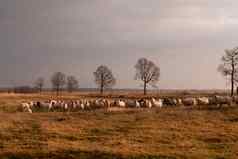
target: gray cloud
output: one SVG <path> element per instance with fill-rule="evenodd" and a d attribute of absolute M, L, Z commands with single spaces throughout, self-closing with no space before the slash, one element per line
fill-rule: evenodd
<path fill-rule="evenodd" d="M 49 78 L 52 73 L 56 71 L 62 71 L 68 74 L 73 74 L 79 77 L 82 87 L 94 87 L 92 73 L 98 65 L 103 64 L 109 65 L 118 78 L 118 83 L 117 87 L 121 88 L 126 87 L 134 88 L 140 85 L 133 81 L 134 67 L 137 59 L 141 57 L 147 57 L 156 62 L 161 68 L 162 73 L 160 85 L 161 88 L 226 88 L 226 81 L 218 74 L 216 69 L 224 49 L 234 47 L 238 44 L 236 38 L 238 34 L 236 30 L 238 23 L 236 8 L 238 3 L 234 0 L 213 0 L 209 1 L 205 0 L 129 0 L 89 0 L 39 0 L 2 0 L 0 3 L 0 71 L 2 75 L 0 81 L 0 86 L 9 86 L 29 83 L 39 76 L 43 76 Z"/>

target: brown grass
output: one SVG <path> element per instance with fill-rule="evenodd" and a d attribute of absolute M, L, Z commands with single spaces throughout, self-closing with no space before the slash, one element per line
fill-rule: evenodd
<path fill-rule="evenodd" d="M 41 100 L 49 98 L 49 95 L 14 95 L 2 94 L 0 97 L 0 128 L 0 158 L 10 159 L 47 158 L 59 159 L 94 158 L 140 158 L 185 159 L 234 159 L 238 158 L 238 109 L 234 108 L 219 110 L 197 110 L 195 109 L 189 110 L 178 108 L 172 108 L 145 110 L 135 110 L 108 112 L 103 110 L 73 113 L 36 113 L 30 114 L 17 112 L 16 106 L 22 101 L 41 99 Z M 65 99 L 74 98 L 80 98 L 77 95 L 73 96 L 64 96 Z"/>

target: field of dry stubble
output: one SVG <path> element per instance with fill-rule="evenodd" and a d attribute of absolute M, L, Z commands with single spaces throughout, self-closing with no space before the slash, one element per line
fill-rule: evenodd
<path fill-rule="evenodd" d="M 0 94 L 0 158 L 9 159 L 51 158 L 52 159 L 90 159 L 101 158 L 105 159 L 116 158 L 133 158 L 184 159 L 238 159 L 238 110 L 236 107 L 217 110 L 210 110 L 206 109 L 202 110 L 193 109 L 171 108 L 136 110 L 126 110 L 122 112 L 108 112 L 104 110 L 90 111 L 71 113 L 34 113 L 32 114 L 17 112 L 17 106 L 23 101 L 38 100 L 49 99 L 51 95 L 26 95 Z M 82 98 L 75 94 L 73 95 L 65 95 L 63 99 L 71 99 Z"/>

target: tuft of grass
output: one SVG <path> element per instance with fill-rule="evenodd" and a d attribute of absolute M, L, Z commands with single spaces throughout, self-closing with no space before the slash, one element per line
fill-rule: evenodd
<path fill-rule="evenodd" d="M 177 157 L 160 155 L 137 155 L 127 156 L 119 154 L 115 154 L 107 152 L 95 151 L 91 152 L 81 151 L 75 151 L 69 150 L 67 151 L 59 151 L 53 152 L 49 154 L 45 153 L 39 153 L 35 152 L 31 154 L 22 153 L 10 154 L 12 153 L 7 153 L 3 155 L 0 155 L 1 158 L 6 159 L 38 159 L 42 158 L 47 159 L 178 159 Z"/>

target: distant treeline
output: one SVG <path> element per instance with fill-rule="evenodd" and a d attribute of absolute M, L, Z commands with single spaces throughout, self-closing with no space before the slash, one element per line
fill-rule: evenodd
<path fill-rule="evenodd" d="M 38 89 L 28 86 L 18 86 L 20 87 L 15 87 L 13 90 L 14 93 L 37 93 L 38 91 Z"/>
<path fill-rule="evenodd" d="M 153 62 L 145 58 L 140 58 L 137 62 L 135 66 L 135 70 L 136 72 L 134 78 L 136 81 L 140 81 L 143 88 L 144 95 L 148 94 L 147 93 L 147 88 L 149 85 L 153 88 L 158 88 L 157 85 L 158 81 L 159 83 L 160 73 L 160 68 Z M 74 92 L 79 90 L 79 83 L 78 78 L 77 78 L 73 75 L 66 75 L 65 73 L 61 72 L 56 72 L 51 76 L 50 81 L 52 85 L 52 90 L 55 91 L 57 96 L 63 91 L 67 90 L 70 93 Z M 112 91 L 117 82 L 116 78 L 110 68 L 105 65 L 99 65 L 94 73 L 93 71 L 92 74 L 94 77 L 94 82 L 98 87 L 98 89 L 102 95 L 104 92 L 104 90 L 108 90 Z M 12 92 L 19 93 L 34 93 L 38 92 L 41 93 L 44 89 L 45 84 L 45 80 L 43 77 L 39 77 L 34 83 L 34 87 L 29 86 L 25 86 L 15 87 Z"/>

